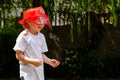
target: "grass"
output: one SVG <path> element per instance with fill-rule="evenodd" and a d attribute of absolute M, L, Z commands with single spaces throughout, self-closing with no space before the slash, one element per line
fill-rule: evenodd
<path fill-rule="evenodd" d="M 113 78 L 108 78 L 104 79 L 100 78 L 102 79 L 96 78 L 83 78 L 79 79 L 77 79 L 78 80 L 120 80 L 120 79 L 119 79 L 115 78 L 117 79 Z M 63 79 L 51 78 L 46 78 L 46 80 L 76 80 L 76 79 Z M 17 78 L 0 78 L 0 80 L 20 80 Z"/>
<path fill-rule="evenodd" d="M 120 80 L 120 79 L 110 78 L 105 78 L 107 79 L 102 78 L 104 79 L 100 78 L 102 79 L 96 78 L 82 78 L 80 79 L 76 79 L 79 80 Z M 75 79 L 61 79 L 49 78 L 45 79 L 48 80 L 77 80 Z"/>

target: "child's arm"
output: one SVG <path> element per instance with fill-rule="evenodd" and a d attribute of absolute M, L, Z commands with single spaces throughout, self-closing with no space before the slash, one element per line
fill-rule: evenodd
<path fill-rule="evenodd" d="M 43 63 L 38 59 L 33 59 L 26 57 L 25 57 L 23 52 L 19 50 L 16 50 L 16 57 L 19 61 L 23 61 L 22 62 L 27 64 L 31 64 L 37 67 L 41 65 Z"/>
<path fill-rule="evenodd" d="M 61 63 L 55 59 L 51 59 L 47 57 L 44 53 L 42 53 L 43 59 L 43 61 L 47 64 L 48 64 L 53 67 L 55 68 L 56 67 Z"/>

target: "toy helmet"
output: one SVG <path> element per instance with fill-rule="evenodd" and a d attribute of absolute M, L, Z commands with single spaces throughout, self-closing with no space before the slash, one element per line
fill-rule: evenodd
<path fill-rule="evenodd" d="M 36 24 L 44 24 L 48 26 L 48 27 L 52 26 L 50 25 L 49 16 L 46 15 L 44 10 L 42 6 L 38 7 L 32 8 L 26 10 L 25 12 L 24 10 L 23 17 L 22 19 L 17 22 L 22 25 L 23 25 L 25 20 L 28 20 Z"/>

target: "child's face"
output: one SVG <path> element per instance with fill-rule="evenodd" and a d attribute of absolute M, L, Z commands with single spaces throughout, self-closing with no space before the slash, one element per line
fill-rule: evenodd
<path fill-rule="evenodd" d="M 33 32 L 31 33 L 36 34 L 44 28 L 44 24 L 41 24 L 37 25 L 39 24 L 35 24 L 32 22 L 28 21 L 28 24 L 30 32 Z"/>

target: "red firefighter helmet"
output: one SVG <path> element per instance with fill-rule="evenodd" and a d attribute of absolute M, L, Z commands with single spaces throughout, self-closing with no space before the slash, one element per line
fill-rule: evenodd
<path fill-rule="evenodd" d="M 23 18 L 17 22 L 22 25 L 23 25 L 25 20 L 31 21 L 32 22 L 36 24 L 44 24 L 48 26 L 48 27 L 52 26 L 50 25 L 49 16 L 46 15 L 44 10 L 42 6 L 39 7 L 31 8 L 24 11 L 23 16 Z"/>

